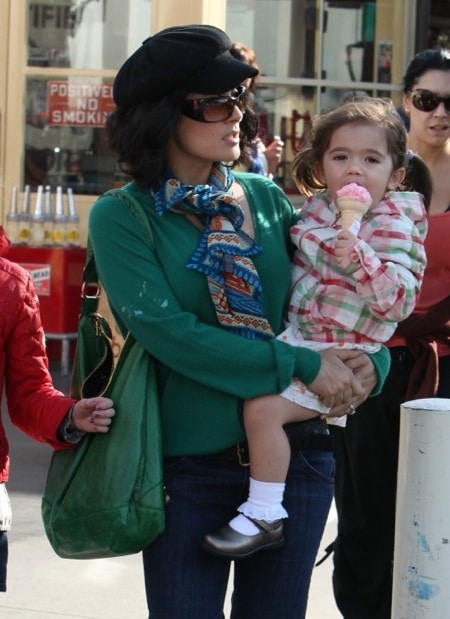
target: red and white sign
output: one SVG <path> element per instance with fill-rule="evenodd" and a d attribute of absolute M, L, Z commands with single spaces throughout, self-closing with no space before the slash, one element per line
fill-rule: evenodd
<path fill-rule="evenodd" d="M 51 266 L 48 264 L 24 263 L 22 262 L 19 264 L 25 269 L 30 272 L 38 296 L 50 296 L 51 290 L 50 291 L 51 275 Z"/>
<path fill-rule="evenodd" d="M 50 80 L 47 84 L 47 121 L 50 126 L 104 127 L 106 116 L 114 110 L 115 106 L 112 95 L 112 84 L 98 83 L 87 83 L 74 81 Z"/>

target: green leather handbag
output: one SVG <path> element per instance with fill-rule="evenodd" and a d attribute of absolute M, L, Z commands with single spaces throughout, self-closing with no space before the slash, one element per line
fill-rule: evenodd
<path fill-rule="evenodd" d="M 106 319 L 97 313 L 99 290 L 94 255 L 88 242 L 88 252 L 84 274 L 82 302 L 71 390 L 75 397 L 92 397 L 100 394 L 113 400 L 116 413 L 108 434 L 87 434 L 75 448 L 53 452 L 41 505 L 41 511 L 46 534 L 55 552 L 62 558 L 83 559 L 103 558 L 135 553 L 152 543 L 163 530 L 165 525 L 161 438 L 154 360 L 129 333 L 125 338 L 117 363 L 114 364 L 111 342 L 111 330 Z M 112 190 L 126 202 L 149 235 L 149 242 L 153 244 L 150 225 L 140 205 L 124 190 Z"/>

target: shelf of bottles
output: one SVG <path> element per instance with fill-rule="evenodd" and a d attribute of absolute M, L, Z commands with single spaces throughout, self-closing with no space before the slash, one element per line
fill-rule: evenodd
<path fill-rule="evenodd" d="M 80 246 L 79 221 L 72 191 L 69 187 L 64 193 L 63 186 L 56 187 L 56 191 L 52 193 L 51 187 L 41 185 L 32 193 L 28 185 L 24 188 L 21 206 L 19 203 L 19 194 L 17 186 L 12 189 L 10 207 L 6 219 L 6 232 L 11 244 L 7 258 L 20 264 L 29 271 L 33 279 L 39 300 L 41 317 L 47 341 L 47 354 L 50 360 L 60 355 L 61 361 L 61 371 L 63 375 L 69 372 L 70 358 L 74 348 L 70 346 L 71 340 L 76 341 L 83 270 L 87 251 Z"/>
<path fill-rule="evenodd" d="M 72 188 L 68 187 L 64 198 L 63 186 L 56 187 L 56 192 L 53 196 L 50 186 L 38 186 L 35 195 L 31 193 L 30 186 L 28 185 L 24 188 L 22 205 L 19 209 L 19 193 L 17 187 L 13 187 L 11 197 L 10 208 L 6 218 L 6 229 L 7 235 L 12 245 L 19 245 L 35 247 L 80 247 L 79 218 L 76 209 Z"/>

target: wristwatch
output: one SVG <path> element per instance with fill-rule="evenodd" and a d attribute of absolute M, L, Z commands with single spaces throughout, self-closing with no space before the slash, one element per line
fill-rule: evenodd
<path fill-rule="evenodd" d="M 74 444 L 78 443 L 82 439 L 86 432 L 78 429 L 75 425 L 73 421 L 73 412 L 74 406 L 73 404 L 61 422 L 57 432 L 58 438 L 63 441 Z"/>

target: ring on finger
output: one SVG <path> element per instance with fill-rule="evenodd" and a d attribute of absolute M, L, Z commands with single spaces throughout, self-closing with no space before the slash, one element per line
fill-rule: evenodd
<path fill-rule="evenodd" d="M 351 415 L 355 414 L 356 410 L 356 409 L 353 405 L 349 405 L 348 413 L 346 414 Z"/>

